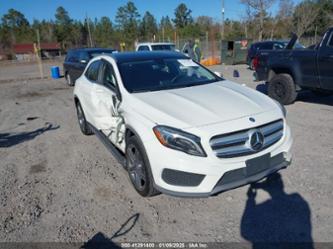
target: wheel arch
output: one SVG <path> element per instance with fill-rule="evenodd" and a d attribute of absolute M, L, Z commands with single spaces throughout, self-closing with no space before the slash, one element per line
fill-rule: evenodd
<path fill-rule="evenodd" d="M 274 67 L 270 69 L 268 75 L 268 81 L 271 81 L 273 77 L 277 75 L 278 74 L 289 74 L 293 79 L 295 82 L 295 78 L 293 72 L 288 68 L 278 67 Z"/>
<path fill-rule="evenodd" d="M 291 69 L 287 67 L 273 67 L 269 70 L 268 75 L 268 82 L 270 82 L 276 75 L 281 74 L 286 74 L 290 75 L 293 80 L 296 87 L 296 90 L 301 90 L 301 88 L 298 84 L 297 82 L 298 82 L 297 74 Z"/>
<path fill-rule="evenodd" d="M 77 95 L 74 95 L 74 101 L 75 105 L 80 102 L 79 97 L 78 99 Z"/>
<path fill-rule="evenodd" d="M 156 188 L 155 178 L 151 163 L 150 164 L 149 154 L 140 136 L 134 128 L 130 125 L 126 125 L 125 135 L 126 147 L 125 151 L 126 149 L 127 150 L 127 139 L 134 136 L 137 140 L 138 145 L 140 146 L 145 154 L 145 160 L 147 160 L 148 165 L 146 165 L 148 169 L 149 173 L 148 173 L 151 177 L 152 182 L 152 186 L 151 187 L 153 188 L 152 192 L 147 196 L 152 196 L 156 195 L 160 193 Z M 125 152 L 125 156 L 126 154 L 126 150 Z"/>
<path fill-rule="evenodd" d="M 135 136 L 139 139 L 141 144 L 143 145 L 143 144 L 138 133 L 136 131 L 131 125 L 125 124 L 126 129 L 125 132 L 125 141 L 129 140 L 127 139 L 133 136 Z"/>

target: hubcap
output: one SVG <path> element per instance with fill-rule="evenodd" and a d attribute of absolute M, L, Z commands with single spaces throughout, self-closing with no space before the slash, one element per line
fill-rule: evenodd
<path fill-rule="evenodd" d="M 131 180 L 137 189 L 141 191 L 145 188 L 146 184 L 146 174 L 142 157 L 139 151 L 134 145 L 130 144 L 127 149 L 127 155 L 128 165 L 129 175 L 131 179 Z"/>
<path fill-rule="evenodd" d="M 283 84 L 279 83 L 277 83 L 275 87 L 275 91 L 276 95 L 280 98 L 283 98 L 285 95 L 285 86 L 284 88 Z"/>

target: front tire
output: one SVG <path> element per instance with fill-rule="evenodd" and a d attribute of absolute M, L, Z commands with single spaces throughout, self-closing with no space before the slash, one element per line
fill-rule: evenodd
<path fill-rule="evenodd" d="M 153 182 L 154 184 L 153 178 L 150 167 L 149 161 L 145 152 L 144 148 L 140 144 L 140 142 L 138 138 L 134 136 L 127 138 L 126 155 L 126 166 L 129 176 L 131 182 L 136 191 L 143 197 L 150 197 L 158 194 L 159 193 L 154 187 Z"/>
<path fill-rule="evenodd" d="M 288 74 L 279 74 L 275 76 L 274 76 L 272 80 L 269 82 L 268 87 L 268 95 L 279 102 L 284 105 L 288 105 L 294 103 L 297 97 L 297 93 L 295 84 L 292 77 Z"/>
<path fill-rule="evenodd" d="M 87 121 L 86 120 L 82 107 L 79 101 L 76 104 L 77 115 L 80 128 L 80 129 L 83 134 L 88 136 L 93 134 L 93 132 L 90 127 Z"/>

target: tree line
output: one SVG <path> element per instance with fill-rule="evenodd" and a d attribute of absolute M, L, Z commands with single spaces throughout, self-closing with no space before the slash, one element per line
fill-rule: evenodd
<path fill-rule="evenodd" d="M 73 20 L 63 6 L 58 7 L 55 12 L 55 18 L 51 20 L 35 20 L 31 23 L 25 18 L 24 14 L 14 9 L 10 9 L 1 17 L 0 30 L 0 44 L 5 51 L 12 52 L 12 44 L 37 42 L 37 29 L 41 42 L 59 42 L 64 50 L 68 48 L 85 46 L 112 47 L 119 49 L 122 44 L 128 50 L 133 49 L 136 41 L 174 41 L 191 38 L 220 40 L 222 35 L 224 40 L 245 39 L 257 40 L 270 39 L 280 39 L 289 37 L 291 30 L 301 36 L 315 36 L 324 32 L 328 27 L 333 26 L 333 0 L 303 0 L 295 6 L 292 0 L 241 0 L 247 11 L 242 15 L 240 20 L 233 20 L 225 19 L 223 31 L 221 33 L 221 23 L 208 16 L 193 17 L 191 9 L 183 3 L 179 4 L 175 9 L 173 17 L 164 16 L 158 21 L 153 14 L 147 11 L 141 15 L 133 2 L 129 1 L 123 6 L 119 6 L 114 21 L 106 16 L 92 20 L 87 17 L 83 20 Z M 277 13 L 273 15 L 267 11 L 277 1 L 279 5 Z"/>

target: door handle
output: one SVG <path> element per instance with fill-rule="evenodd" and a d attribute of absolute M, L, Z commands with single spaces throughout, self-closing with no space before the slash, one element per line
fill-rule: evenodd
<path fill-rule="evenodd" d="M 96 89 L 96 93 L 103 93 L 103 90 L 101 89 Z"/>

